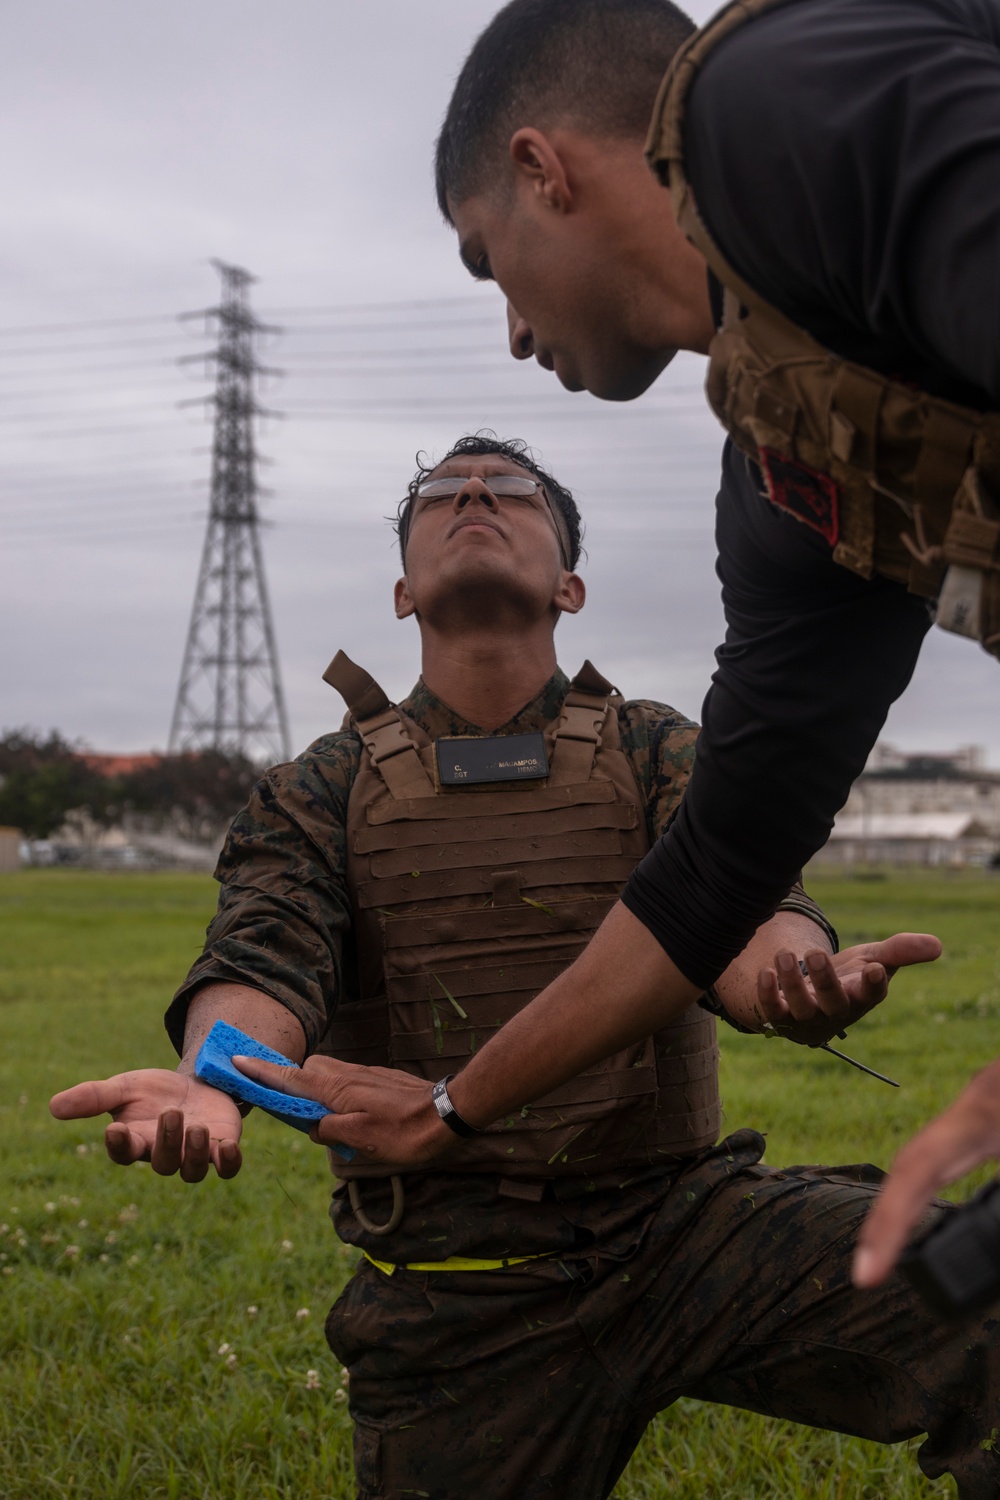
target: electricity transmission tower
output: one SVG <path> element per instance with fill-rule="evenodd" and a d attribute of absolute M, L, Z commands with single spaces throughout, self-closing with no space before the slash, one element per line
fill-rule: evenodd
<path fill-rule="evenodd" d="M 211 749 L 268 764 L 289 758 L 289 737 L 261 551 L 254 418 L 267 414 L 254 397 L 255 376 L 268 372 L 256 361 L 255 350 L 260 334 L 275 331 L 256 321 L 249 308 L 248 288 L 254 278 L 244 269 L 214 261 L 222 279 L 221 305 L 205 311 L 218 322 L 218 347 L 211 356 L 216 364 L 210 510 L 169 739 L 169 753 Z"/>

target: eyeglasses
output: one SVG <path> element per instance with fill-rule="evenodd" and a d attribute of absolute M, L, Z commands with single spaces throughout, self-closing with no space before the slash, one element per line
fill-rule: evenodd
<path fill-rule="evenodd" d="M 537 492 L 545 493 L 539 480 L 526 476 L 502 474 L 494 476 L 481 476 L 481 482 L 497 498 L 529 497 Z M 454 498 L 469 482 L 469 476 L 457 477 L 446 477 L 424 481 L 417 487 L 416 494 L 419 499 L 442 498 Z"/>

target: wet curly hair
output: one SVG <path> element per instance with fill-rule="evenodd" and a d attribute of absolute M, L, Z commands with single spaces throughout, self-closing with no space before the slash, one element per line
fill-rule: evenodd
<path fill-rule="evenodd" d="M 414 503 L 419 485 L 444 463 L 456 457 L 494 455 L 505 458 L 527 471 L 543 485 L 554 517 L 564 552 L 564 559 L 570 571 L 575 569 L 581 556 L 583 531 L 581 517 L 572 493 L 558 482 L 551 473 L 537 463 L 528 444 L 522 439 L 501 439 L 491 430 L 481 430 L 460 438 L 444 456 L 433 463 L 426 462 L 426 455 L 418 452 L 415 457 L 418 467 L 392 521 L 399 544 L 402 563 L 405 569 L 405 554 Z"/>

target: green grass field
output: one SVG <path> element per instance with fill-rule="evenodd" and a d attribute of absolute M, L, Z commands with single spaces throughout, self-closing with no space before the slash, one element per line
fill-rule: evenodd
<path fill-rule="evenodd" d="M 0 1495 L 13 1500 L 58 1496 L 73 1500 L 349 1500 L 353 1493 L 347 1400 L 321 1331 L 325 1312 L 352 1269 L 354 1255 L 336 1241 L 325 1215 L 330 1183 L 324 1154 L 297 1133 L 255 1113 L 245 1132 L 245 1168 L 237 1180 L 189 1187 L 140 1167 L 115 1169 L 103 1155 L 103 1121 L 56 1124 L 45 1107 L 50 1093 L 80 1079 L 142 1065 L 174 1065 L 160 1022 L 165 1002 L 197 952 L 214 903 L 214 886 L 203 877 L 34 871 L 0 877 Z M 813 879 L 809 884 L 839 926 L 844 945 L 902 929 L 936 931 L 947 947 L 939 964 L 898 978 L 886 1006 L 853 1031 L 847 1050 L 905 1085 L 895 1091 L 822 1054 L 723 1032 L 723 1093 L 728 1127 L 751 1124 L 767 1132 L 771 1163 L 888 1161 L 896 1147 L 1000 1047 L 1000 876 L 913 873 L 880 880 Z M 652 1426 L 616 1492 L 616 1500 L 878 1500 L 952 1495 L 952 1481 L 928 1484 L 907 1448 L 889 1449 L 694 1402 L 680 1402 Z"/>

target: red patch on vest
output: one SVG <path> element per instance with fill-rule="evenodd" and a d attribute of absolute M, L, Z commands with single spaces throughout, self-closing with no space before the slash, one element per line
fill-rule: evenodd
<path fill-rule="evenodd" d="M 832 548 L 839 539 L 839 486 L 831 477 L 764 446 L 759 449 L 759 463 L 765 478 L 768 496 L 772 503 L 822 535 Z"/>

